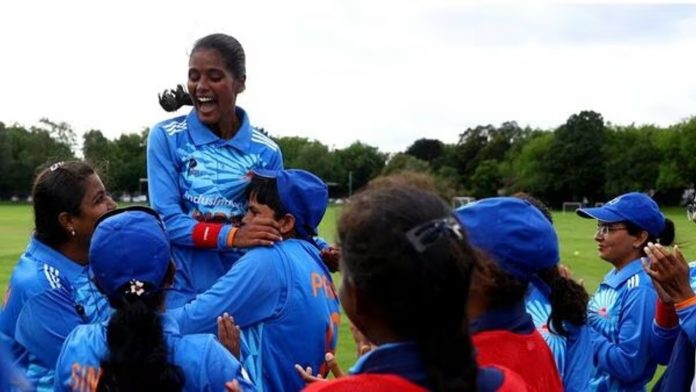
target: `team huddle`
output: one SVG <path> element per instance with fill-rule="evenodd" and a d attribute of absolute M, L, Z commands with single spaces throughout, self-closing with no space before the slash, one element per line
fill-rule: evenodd
<path fill-rule="evenodd" d="M 642 391 L 653 377 L 658 364 L 668 365 L 655 388 L 662 391 L 693 390 L 696 337 L 696 295 L 691 287 L 692 273 L 678 248 L 667 249 L 674 239 L 674 226 L 650 197 L 637 192 L 621 195 L 601 207 L 578 209 L 579 217 L 597 220 L 598 255 L 613 266 L 591 297 L 560 263 L 558 238 L 548 208 L 529 195 L 483 199 L 454 210 L 431 190 L 404 176 L 383 177 L 371 182 L 344 204 L 337 222 L 338 246 L 320 239 L 318 228 L 329 204 L 327 184 L 305 170 L 284 169 L 281 150 L 269 137 L 251 127 L 247 113 L 236 105 L 236 96 L 246 88 L 245 54 L 238 40 L 222 33 L 198 39 L 189 57 L 187 92 L 180 88 L 160 96 L 160 103 L 167 111 L 192 104 L 191 113 L 156 124 L 148 135 L 147 164 L 150 207 L 117 208 L 93 166 L 81 161 L 54 162 L 39 172 L 33 186 L 34 233 L 13 271 L 0 315 L 0 390 L 39 391 L 497 391 Z M 342 317 L 347 317 L 360 356 L 347 375 L 336 365 L 338 330 Z M 331 273 L 340 270 L 341 283 L 335 286 Z"/>

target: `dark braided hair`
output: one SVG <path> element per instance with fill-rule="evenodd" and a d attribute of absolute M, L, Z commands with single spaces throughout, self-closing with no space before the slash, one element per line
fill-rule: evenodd
<path fill-rule="evenodd" d="M 97 388 L 98 392 L 154 391 L 173 392 L 182 390 L 185 383 L 184 375 L 182 369 L 169 361 L 169 349 L 164 339 L 160 310 L 164 302 L 165 292 L 148 283 L 143 283 L 144 294 L 129 293 L 109 299 L 110 304 L 116 311 L 110 319 L 107 329 L 107 343 L 110 355 L 100 363 L 102 373 Z M 165 280 L 172 281 L 174 273 L 173 263 L 171 264 Z M 119 292 L 126 293 L 130 287 L 130 282 L 120 288 Z"/>
<path fill-rule="evenodd" d="M 451 209 L 443 200 L 431 193 L 408 186 L 398 185 L 369 188 L 351 198 L 337 224 L 345 277 L 351 281 L 358 294 L 368 299 L 373 310 L 372 315 L 382 318 L 396 336 L 416 342 L 427 371 L 429 389 L 436 391 L 476 391 L 476 366 L 466 313 L 471 273 L 477 262 L 475 254 L 462 231 L 449 224 L 445 225 L 443 219 L 451 216 Z M 420 253 L 406 233 L 425 226 L 422 244 L 425 249 Z"/>

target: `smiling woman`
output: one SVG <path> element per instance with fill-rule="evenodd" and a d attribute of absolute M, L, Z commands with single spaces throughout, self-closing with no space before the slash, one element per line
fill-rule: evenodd
<path fill-rule="evenodd" d="M 247 113 L 236 105 L 237 97 L 245 88 L 246 74 L 244 49 L 235 38 L 224 34 L 212 34 L 197 40 L 189 58 L 187 93 L 181 88 L 173 93 L 159 97 L 164 108 L 177 108 L 184 104 L 192 104 L 193 108 L 188 115 L 170 119 L 155 125 L 150 133 L 147 152 L 150 204 L 164 219 L 172 245 L 172 250 L 177 272 L 173 291 L 167 299 L 170 306 L 181 305 L 210 287 L 240 256 L 239 248 L 262 245 L 270 245 L 281 239 L 278 229 L 272 220 L 262 220 L 236 228 L 247 207 L 245 193 L 249 180 L 247 174 L 256 169 L 282 169 L 283 161 L 280 149 L 270 138 L 251 127 Z"/>

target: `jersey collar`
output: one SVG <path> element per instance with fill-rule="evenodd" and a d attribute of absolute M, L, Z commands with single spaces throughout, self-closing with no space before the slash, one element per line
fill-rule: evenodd
<path fill-rule="evenodd" d="M 233 138 L 226 140 L 220 138 L 209 128 L 198 119 L 195 109 L 192 109 L 187 116 L 187 123 L 192 140 L 196 146 L 213 143 L 217 143 L 221 145 L 228 145 L 240 151 L 245 152 L 249 149 L 251 142 L 252 131 L 248 117 L 246 113 L 241 107 L 237 106 L 235 110 L 237 115 L 240 119 L 240 128 Z"/>
<path fill-rule="evenodd" d="M 394 374 L 402 377 L 414 383 L 425 386 L 427 382 L 427 375 L 417 345 L 412 342 L 401 342 L 399 343 L 389 343 L 381 345 L 359 358 L 355 365 L 349 370 L 353 374 L 369 373 L 384 374 Z"/>
<path fill-rule="evenodd" d="M 75 281 L 77 277 L 86 272 L 88 268 L 87 266 L 83 266 L 68 258 L 61 253 L 37 239 L 35 236 L 32 236 L 26 251 L 27 253 L 32 255 L 33 258 L 41 263 L 47 264 L 59 271 L 61 276 L 65 277 L 71 283 Z"/>
<path fill-rule="evenodd" d="M 603 284 L 607 285 L 615 289 L 622 285 L 626 281 L 633 276 L 643 271 L 642 263 L 640 258 L 639 258 L 632 261 L 628 264 L 618 271 L 614 267 L 610 272 L 606 274 L 604 279 Z"/>

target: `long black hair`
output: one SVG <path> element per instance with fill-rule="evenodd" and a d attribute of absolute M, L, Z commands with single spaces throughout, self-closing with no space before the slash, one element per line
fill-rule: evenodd
<path fill-rule="evenodd" d="M 111 306 L 116 310 L 110 319 L 107 328 L 107 343 L 110 354 L 100 364 L 102 372 L 97 388 L 98 392 L 136 391 L 182 391 L 185 381 L 182 369 L 169 361 L 169 349 L 164 339 L 160 311 L 164 302 L 164 291 L 145 282 L 141 295 L 130 292 L 109 299 Z M 171 264 L 165 281 L 172 282 L 174 275 L 173 264 Z M 122 293 L 129 292 L 130 282 L 118 291 Z"/>
<path fill-rule="evenodd" d="M 50 164 L 39 172 L 34 182 L 32 192 L 35 229 L 35 236 L 42 242 L 54 248 L 69 240 L 69 234 L 59 221 L 59 216 L 63 211 L 75 216 L 80 216 L 81 212 L 80 208 L 81 202 L 85 194 L 87 178 L 95 173 L 94 168 L 86 162 L 80 161 L 64 161 Z"/>
<path fill-rule="evenodd" d="M 547 323 L 551 332 L 564 336 L 570 335 L 564 325 L 565 321 L 579 326 L 585 324 L 587 319 L 586 314 L 587 305 L 589 300 L 589 295 L 584 287 L 572 279 L 562 276 L 557 266 L 554 266 L 549 268 L 538 271 L 537 276 L 547 285 L 550 290 L 548 294 L 551 307 L 551 311 Z M 513 196 L 527 201 L 539 210 L 552 225 L 554 223 L 550 209 L 543 202 L 528 194 L 522 193 L 518 193 Z"/>
<path fill-rule="evenodd" d="M 358 296 L 365 298 L 372 310 L 369 314 L 382 319 L 396 336 L 416 342 L 426 367 L 429 388 L 436 391 L 476 390 L 476 366 L 473 347 L 469 336 L 466 312 L 471 272 L 477 263 L 477 259 L 464 234 L 452 220 L 450 207 L 434 194 L 405 185 L 369 188 L 351 198 L 338 222 L 338 232 L 346 278 L 352 282 Z"/>

